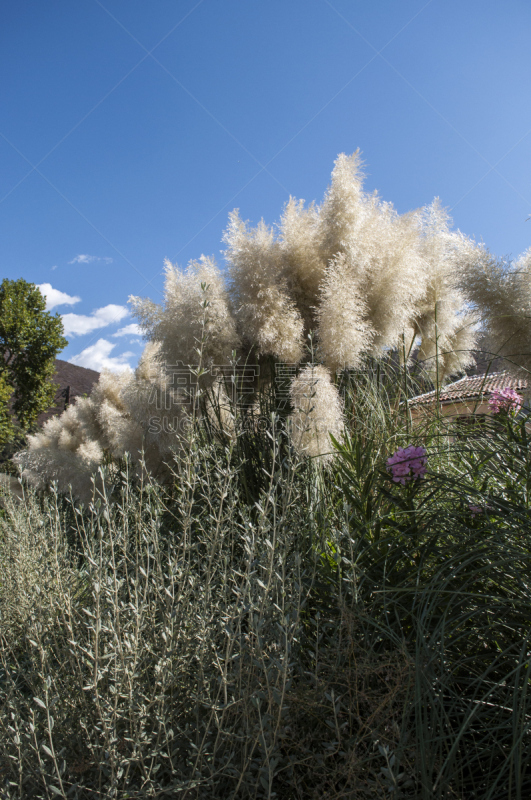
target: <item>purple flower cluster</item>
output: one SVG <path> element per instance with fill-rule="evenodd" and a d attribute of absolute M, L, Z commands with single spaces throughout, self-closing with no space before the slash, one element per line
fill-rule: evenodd
<path fill-rule="evenodd" d="M 473 518 L 478 515 L 483 513 L 484 509 L 480 506 L 472 504 L 469 504 L 468 508 Z"/>
<path fill-rule="evenodd" d="M 489 404 L 493 414 L 498 413 L 503 410 L 514 414 L 518 413 L 522 405 L 522 397 L 514 390 L 506 387 L 500 391 L 496 390 L 489 396 Z"/>
<path fill-rule="evenodd" d="M 488 505 L 482 506 L 472 504 L 468 504 L 468 509 L 472 517 L 473 518 L 481 514 L 486 514 L 490 511 L 492 511 L 492 507 Z"/>
<path fill-rule="evenodd" d="M 394 482 L 399 482 L 404 485 L 413 478 L 420 478 L 426 473 L 427 465 L 427 452 L 424 447 L 409 446 L 406 448 L 399 448 L 387 461 L 387 469 L 391 473 Z"/>

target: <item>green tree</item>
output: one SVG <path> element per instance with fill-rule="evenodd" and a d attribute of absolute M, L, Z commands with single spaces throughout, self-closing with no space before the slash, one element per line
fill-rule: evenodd
<path fill-rule="evenodd" d="M 10 403 L 13 392 L 12 388 L 7 382 L 4 374 L 0 374 L 0 448 L 2 448 L 7 442 L 13 438 L 15 431 L 10 411 Z"/>
<path fill-rule="evenodd" d="M 12 409 L 21 428 L 26 431 L 31 428 L 40 413 L 48 409 L 53 401 L 57 387 L 52 380 L 55 369 L 54 363 L 58 352 L 69 343 L 63 336 L 63 324 L 59 314 L 53 315 L 45 310 L 45 298 L 36 286 L 21 279 L 15 281 L 4 279 L 0 286 L 0 377 L 3 383 L 11 387 L 13 392 Z M 1 398 L 2 408 L 6 402 Z"/>

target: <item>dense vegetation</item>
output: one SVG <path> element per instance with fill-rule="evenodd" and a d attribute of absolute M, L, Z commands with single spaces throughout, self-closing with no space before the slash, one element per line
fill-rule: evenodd
<path fill-rule="evenodd" d="M 6 499 L 0 522 L 0 793 L 7 798 L 239 798 L 391 798 L 523 800 L 531 794 L 531 698 L 528 691 L 531 650 L 530 519 L 531 458 L 525 411 L 497 413 L 474 439 L 451 435 L 436 414 L 414 429 L 400 400 L 416 391 L 409 376 L 381 358 L 362 371 L 345 373 L 339 388 L 344 398 L 346 433 L 330 461 L 308 458 L 295 452 L 285 414 L 269 389 L 259 408 L 240 408 L 228 433 L 210 412 L 189 426 L 186 445 L 172 461 L 173 479 L 165 489 L 148 478 L 131 478 L 130 459 L 110 460 L 92 502 L 83 508 L 54 492 L 37 496 L 28 492 L 22 504 Z M 385 463 L 400 446 L 426 448 L 425 476 L 395 482 Z"/>
<path fill-rule="evenodd" d="M 502 355 L 511 370 L 529 371 L 531 347 L 531 250 L 514 263 L 499 262 L 483 247 L 455 231 L 439 203 L 405 215 L 362 189 L 361 158 L 339 156 L 321 206 L 290 199 L 277 226 L 251 228 L 233 212 L 225 235 L 227 271 L 203 257 L 184 272 L 168 263 L 163 304 L 131 298 L 148 343 L 134 374 L 102 374 L 92 393 L 46 423 L 16 458 L 28 487 L 22 504 L 6 497 L 0 523 L 0 790 L 8 800 L 32 798 L 142 798 L 326 800 L 387 797 L 426 800 L 523 800 L 531 795 L 531 703 L 528 695 L 531 621 L 529 492 L 531 485 L 528 414 L 513 391 L 499 393 L 484 425 L 452 428 L 435 412 L 414 427 L 406 400 L 470 366 L 479 333 L 491 358 Z"/>

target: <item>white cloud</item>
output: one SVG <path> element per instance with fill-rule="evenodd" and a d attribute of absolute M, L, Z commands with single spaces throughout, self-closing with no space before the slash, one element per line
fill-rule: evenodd
<path fill-rule="evenodd" d="M 51 269 L 52 271 L 56 269 L 57 269 L 57 265 L 55 265 L 51 267 Z"/>
<path fill-rule="evenodd" d="M 53 288 L 50 283 L 44 283 L 37 286 L 37 287 L 46 298 L 46 310 L 48 311 L 59 305 L 72 305 L 78 302 L 80 302 L 81 298 L 76 296 L 72 296 Z"/>
<path fill-rule="evenodd" d="M 68 262 L 69 264 L 80 263 L 89 263 L 95 260 L 96 257 L 93 256 L 80 254 L 80 255 L 75 256 L 72 260 Z"/>
<path fill-rule="evenodd" d="M 95 330 L 120 321 L 130 313 L 126 307 L 112 304 L 106 306 L 95 310 L 90 316 L 70 313 L 62 316 L 64 331 L 66 336 L 79 335 L 90 333 Z"/>
<path fill-rule="evenodd" d="M 118 356 L 112 357 L 109 355 L 116 345 L 101 337 L 95 344 L 86 348 L 79 354 L 69 359 L 69 363 L 95 370 L 99 372 L 105 369 L 115 372 L 121 372 L 125 370 L 131 372 L 132 368 L 128 362 L 135 354 L 131 352 L 126 352 Z"/>
<path fill-rule="evenodd" d="M 133 336 L 142 335 L 142 331 L 141 326 L 135 323 L 130 324 L 121 328 L 115 333 L 114 332 L 113 337 L 118 337 L 131 335 Z"/>
<path fill-rule="evenodd" d="M 108 264 L 113 262 L 113 259 L 109 257 L 101 257 L 85 254 L 80 254 L 76 256 L 72 260 L 67 263 L 71 264 L 78 263 L 83 264 L 87 264 L 91 263 L 95 261 L 100 261 Z"/>

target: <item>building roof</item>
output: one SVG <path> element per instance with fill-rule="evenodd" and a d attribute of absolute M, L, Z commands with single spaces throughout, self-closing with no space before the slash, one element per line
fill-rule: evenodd
<path fill-rule="evenodd" d="M 440 389 L 439 394 L 439 402 L 448 403 L 483 397 L 487 397 L 495 391 L 500 391 L 506 387 L 526 394 L 530 387 L 530 382 L 524 377 L 514 377 L 505 372 L 499 372 L 486 375 L 479 375 L 467 376 Z M 437 398 L 437 390 L 432 391 L 415 397 L 408 401 L 409 406 L 432 404 Z"/>
<path fill-rule="evenodd" d="M 38 424 L 41 425 L 51 417 L 62 413 L 65 407 L 65 401 L 64 392 L 68 386 L 70 390 L 69 397 L 69 403 L 78 396 L 89 395 L 94 385 L 100 377 L 100 373 L 94 370 L 75 365 L 60 359 L 55 359 L 55 373 L 52 379 L 58 386 L 58 387 L 52 407 L 38 417 Z"/>

